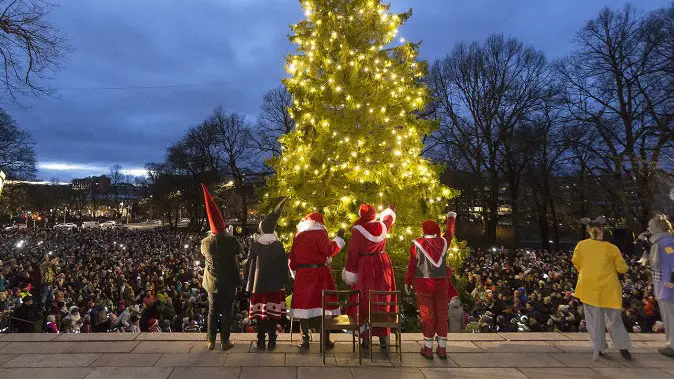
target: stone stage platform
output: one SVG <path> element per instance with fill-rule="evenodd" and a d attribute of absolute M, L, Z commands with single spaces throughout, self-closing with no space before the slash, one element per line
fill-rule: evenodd
<path fill-rule="evenodd" d="M 279 336 L 278 348 L 273 352 L 258 352 L 254 346 L 255 334 L 236 334 L 231 337 L 236 345 L 230 352 L 207 351 L 203 334 L 158 333 L 154 334 L 0 334 L 0 379 L 76 378 L 188 378 L 267 378 L 278 379 L 295 378 L 338 379 L 361 378 L 425 378 L 432 379 L 466 377 L 505 378 L 544 378 L 589 377 L 644 378 L 650 379 L 674 377 L 674 360 L 658 354 L 656 349 L 665 345 L 664 335 L 632 334 L 634 361 L 625 362 L 613 348 L 598 362 L 592 362 L 587 334 L 541 333 L 466 334 L 451 334 L 448 349 L 450 360 L 426 360 L 418 354 L 421 334 L 403 334 L 403 360 L 401 365 L 394 354 L 389 358 L 375 350 L 375 361 L 370 363 L 369 355 L 363 357 L 363 364 L 359 366 L 356 354 L 351 353 L 350 335 L 334 335 L 338 343 L 335 349 L 328 354 L 326 367 L 322 363 L 317 343 L 313 344 L 309 354 L 300 354 L 290 341 L 287 334 Z"/>

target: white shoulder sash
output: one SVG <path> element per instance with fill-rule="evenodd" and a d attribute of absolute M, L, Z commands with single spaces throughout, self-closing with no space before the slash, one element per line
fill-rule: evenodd
<path fill-rule="evenodd" d="M 413 242 L 416 247 L 416 249 L 422 253 L 436 268 L 441 266 L 447 251 L 448 244 L 447 241 L 444 237 L 440 237 L 442 238 L 444 243 L 443 250 L 441 254 L 440 259 L 436 263 L 429 255 L 417 240 Z"/>
<path fill-rule="evenodd" d="M 381 225 L 383 230 L 381 235 L 377 236 L 372 235 L 372 234 L 365 229 L 362 225 L 356 225 L 355 224 L 354 229 L 358 230 L 366 239 L 374 243 L 378 243 L 384 241 L 386 238 L 387 234 L 387 230 L 386 226 L 383 222 L 379 222 Z"/>

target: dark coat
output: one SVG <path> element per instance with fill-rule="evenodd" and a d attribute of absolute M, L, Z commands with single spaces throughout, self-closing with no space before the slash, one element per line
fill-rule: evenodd
<path fill-rule="evenodd" d="M 201 252 L 204 257 L 205 262 L 204 277 L 203 275 L 202 286 L 208 292 L 227 292 L 234 293 L 237 286 L 241 286 L 241 279 L 237 256 L 242 253 L 242 247 L 239 241 L 233 236 L 220 233 L 222 234 L 210 235 L 203 239 L 201 245 Z"/>
<path fill-rule="evenodd" d="M 270 236 L 270 234 L 265 234 L 251 246 L 249 258 L 250 267 L 247 286 L 247 291 L 259 294 L 275 292 L 281 291 L 288 280 L 289 269 L 288 268 L 288 259 L 283 244 L 277 240 L 272 241 L 264 236 Z"/>
<path fill-rule="evenodd" d="M 16 330 L 21 333 L 38 333 L 42 331 L 41 320 L 42 322 L 41 312 L 37 305 L 33 304 L 23 304 L 17 308 L 13 316 L 18 320 L 15 320 Z"/>

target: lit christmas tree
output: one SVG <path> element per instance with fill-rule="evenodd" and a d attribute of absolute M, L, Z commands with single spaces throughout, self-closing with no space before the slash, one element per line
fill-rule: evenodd
<path fill-rule="evenodd" d="M 283 217 L 279 222 L 281 238 L 286 244 L 290 243 L 297 223 L 308 213 L 316 210 L 323 213 L 331 236 L 341 227 L 348 231 L 356 218 L 360 203 L 374 204 L 382 211 L 389 203 L 396 206 L 397 219 L 387 249 L 397 265 L 407 259 L 410 241 L 421 234 L 421 222 L 426 218 L 443 220 L 447 201 L 455 192 L 439 183 L 440 168 L 422 157 L 422 137 L 431 132 L 436 122 L 419 118 L 418 112 L 423 111 L 429 99 L 429 91 L 422 80 L 427 68 L 426 63 L 417 59 L 419 44 L 397 40 L 398 29 L 411 15 L 411 11 L 397 15 L 389 11 L 390 6 L 374 0 L 313 0 L 302 2 L 307 19 L 291 27 L 294 33 L 289 39 L 298 46 L 296 53 L 287 57 L 286 68 L 291 77 L 283 81 L 293 98 L 291 114 L 297 124 L 295 130 L 281 137 L 282 155 L 269 161 L 276 174 L 269 180 L 264 209 L 272 207 L 280 197 L 286 196 L 290 198 Z M 449 255 L 450 263 L 458 263 L 459 255 L 455 248 Z"/>

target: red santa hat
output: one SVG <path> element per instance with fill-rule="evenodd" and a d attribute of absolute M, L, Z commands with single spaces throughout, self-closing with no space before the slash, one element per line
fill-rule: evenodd
<path fill-rule="evenodd" d="M 440 226 L 434 221 L 430 220 L 426 220 L 422 222 L 422 227 L 424 235 L 432 235 L 439 236 L 441 231 Z"/>
<path fill-rule="evenodd" d="M 202 182 L 202 187 L 204 195 L 206 209 L 210 227 L 212 234 L 217 235 L 217 234 L 225 232 L 227 227 L 223 217 L 219 209 L 211 195 L 205 185 Z"/>
<path fill-rule="evenodd" d="M 365 204 L 361 204 L 360 208 L 359 209 L 359 220 L 357 220 L 356 224 L 364 224 L 369 222 L 375 220 L 376 216 L 377 216 L 377 212 L 373 205 Z"/>
<path fill-rule="evenodd" d="M 312 212 L 305 216 L 305 220 L 311 220 L 317 223 L 324 224 L 324 219 L 322 214 L 318 212 Z"/>

